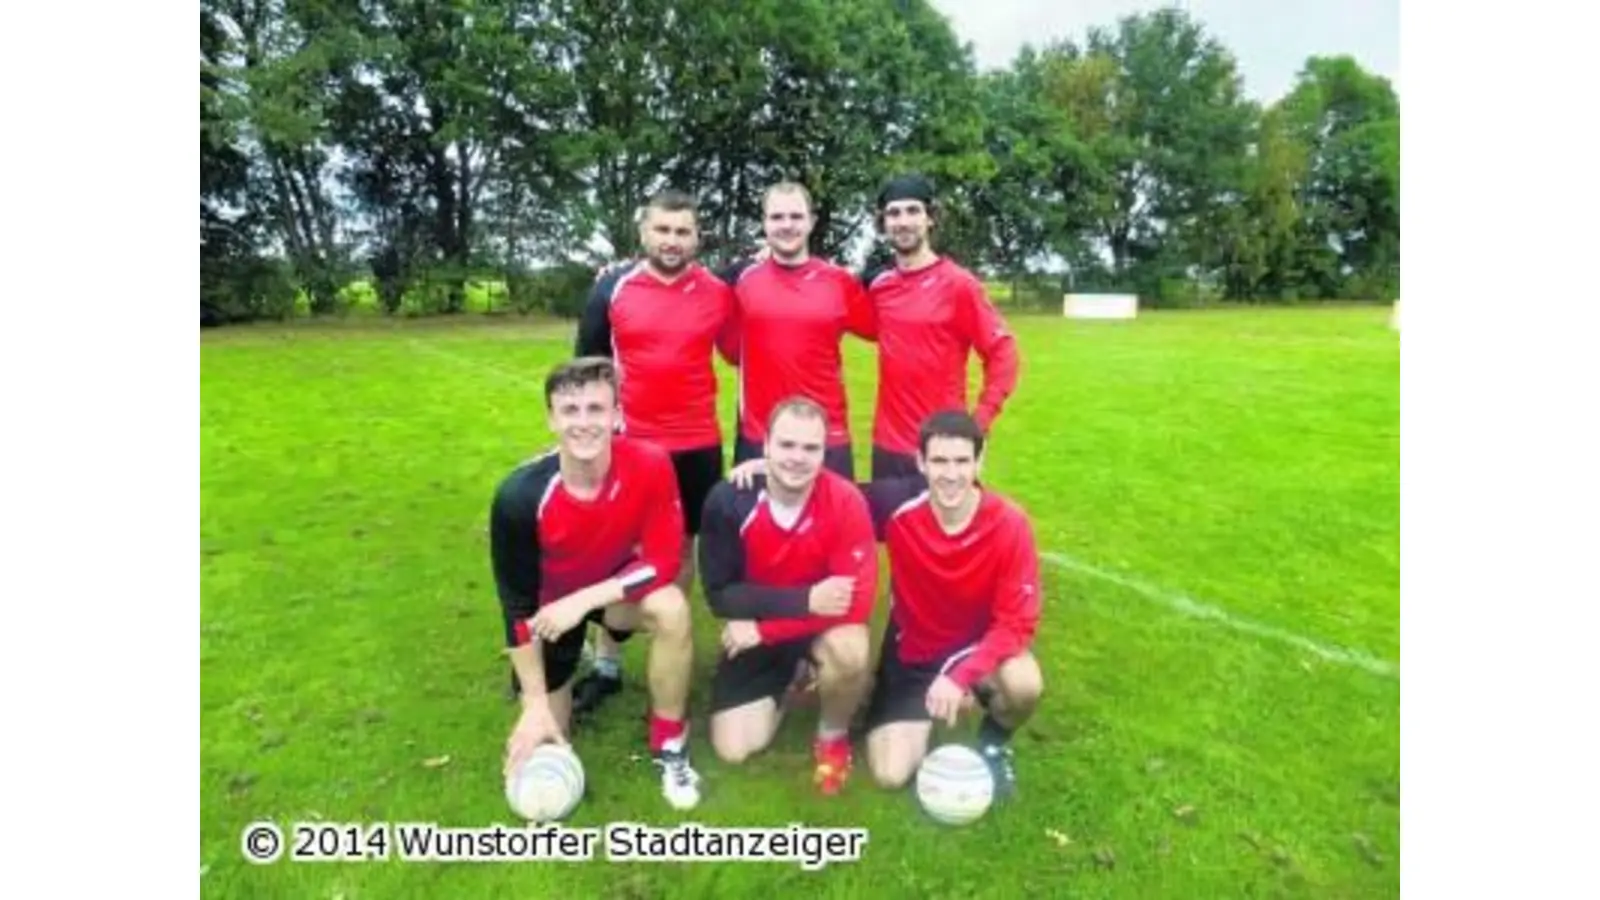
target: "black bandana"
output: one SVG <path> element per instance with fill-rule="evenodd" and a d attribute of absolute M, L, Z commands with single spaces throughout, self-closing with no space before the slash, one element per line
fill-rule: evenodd
<path fill-rule="evenodd" d="M 885 184 L 878 196 L 877 206 L 880 211 L 890 203 L 899 200 L 919 200 L 926 206 L 931 206 L 933 199 L 933 185 L 924 177 L 917 174 L 896 176 Z"/>

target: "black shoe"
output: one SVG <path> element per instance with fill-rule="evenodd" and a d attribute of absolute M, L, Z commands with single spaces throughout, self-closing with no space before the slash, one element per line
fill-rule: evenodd
<path fill-rule="evenodd" d="M 599 708 L 607 697 L 621 690 L 621 677 L 608 677 L 592 671 L 575 683 L 573 690 L 573 713 L 579 715 L 586 715 Z"/>
<path fill-rule="evenodd" d="M 990 770 L 994 781 L 994 798 L 996 802 L 1007 800 L 1016 793 L 1016 778 L 1012 758 L 1012 750 L 1008 744 L 988 744 L 980 747 L 979 752 Z"/>

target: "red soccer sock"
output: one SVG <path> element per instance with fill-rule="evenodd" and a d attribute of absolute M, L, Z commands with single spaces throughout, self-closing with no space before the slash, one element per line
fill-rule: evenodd
<path fill-rule="evenodd" d="M 686 729 L 686 721 L 668 719 L 652 712 L 650 719 L 650 728 L 649 741 L 652 754 L 660 753 L 667 743 L 675 743 L 675 749 L 682 749 L 685 742 L 684 737 Z"/>

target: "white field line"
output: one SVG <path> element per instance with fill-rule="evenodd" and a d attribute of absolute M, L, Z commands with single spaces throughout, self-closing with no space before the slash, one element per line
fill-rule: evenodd
<path fill-rule="evenodd" d="M 542 393 L 544 369 L 534 373 L 520 373 L 489 363 L 485 363 L 416 339 L 411 337 L 408 341 L 413 349 L 451 362 L 459 366 L 491 374 L 510 383 L 526 386 L 537 387 Z"/>
<path fill-rule="evenodd" d="M 1290 645 L 1329 661 L 1358 668 L 1383 677 L 1398 678 L 1398 666 L 1365 653 L 1322 643 L 1275 627 L 1240 618 L 1221 608 L 1080 561 L 1056 552 L 1040 551 L 1040 557 L 1052 564 L 1118 585 L 1189 618 L 1215 623 L 1240 632 Z"/>
<path fill-rule="evenodd" d="M 1329 661 L 1358 668 L 1383 677 L 1398 678 L 1398 666 L 1365 653 L 1322 643 L 1275 627 L 1240 618 L 1221 608 L 1085 563 L 1063 554 L 1051 551 L 1040 551 L 1040 558 L 1058 566 L 1116 584 L 1189 618 L 1212 622 L 1239 632 L 1287 644 Z M 543 386 L 538 379 L 466 357 L 412 338 L 409 343 L 417 350 L 521 384 Z"/>

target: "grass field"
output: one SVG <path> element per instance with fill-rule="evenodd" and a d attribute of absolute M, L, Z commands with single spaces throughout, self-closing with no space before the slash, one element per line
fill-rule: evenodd
<path fill-rule="evenodd" d="M 964 830 L 943 829 L 919 817 L 910 795 L 879 792 L 862 776 L 840 798 L 822 799 L 809 788 L 809 714 L 790 718 L 775 750 L 739 770 L 715 762 L 700 714 L 692 724 L 706 799 L 691 815 L 667 811 L 643 749 L 642 647 L 627 650 L 628 689 L 576 738 L 591 788 L 571 826 L 618 822 L 858 826 L 871 830 L 862 860 L 808 873 L 795 864 L 428 863 L 246 864 L 238 847 L 242 827 L 256 819 L 513 825 L 502 795 L 498 759 L 515 711 L 505 702 L 501 628 L 488 566 L 485 513 L 498 478 L 547 443 L 539 385 L 547 367 L 570 352 L 571 326 L 524 322 L 245 328 L 202 338 L 201 865 L 206 897 L 740 897 L 804 891 L 808 897 L 1247 897 L 1373 897 L 1399 894 L 1399 347 L 1382 308 L 1148 314 L 1134 323 L 1086 323 L 1039 317 L 1014 319 L 1025 357 L 1021 387 L 997 426 L 985 478 L 1031 511 L 1045 562 L 1045 613 L 1036 647 L 1048 684 L 1039 716 L 1017 736 L 1020 800 Z M 874 374 L 870 349 L 848 344 L 859 472 L 865 473 Z M 697 698 L 708 684 L 714 623 L 702 614 L 697 625 Z"/>

